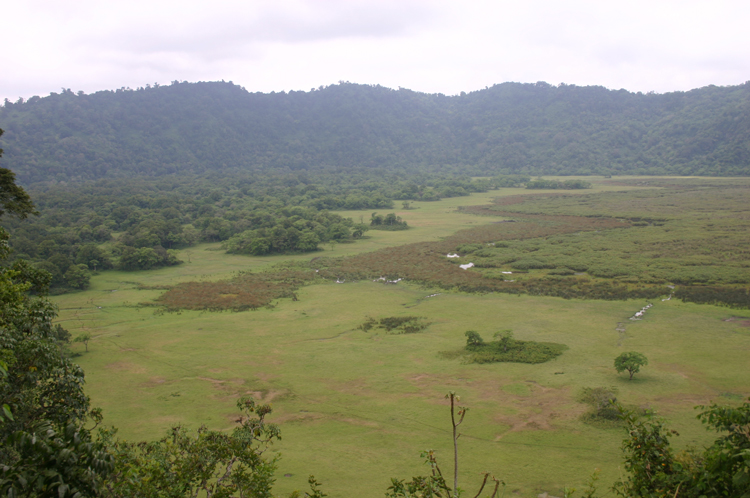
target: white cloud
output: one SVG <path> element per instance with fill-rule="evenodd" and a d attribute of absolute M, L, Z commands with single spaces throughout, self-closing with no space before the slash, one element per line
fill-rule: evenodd
<path fill-rule="evenodd" d="M 586 0 L 525 0 L 477 0 L 460 3 L 446 0 L 262 0 L 213 2 L 141 0 L 119 3 L 84 0 L 68 3 L 46 0 L 29 0 L 9 5 L 4 14 L 5 50 L 0 52 L 0 98 L 48 94 L 63 87 L 87 91 L 178 80 L 231 80 L 253 91 L 306 89 L 344 80 L 452 94 L 507 81 L 595 84 L 638 91 L 685 90 L 709 84 L 737 84 L 750 79 L 750 45 L 745 41 L 744 23 L 750 16 L 750 4 L 743 1 L 637 0 L 616 3 Z"/>

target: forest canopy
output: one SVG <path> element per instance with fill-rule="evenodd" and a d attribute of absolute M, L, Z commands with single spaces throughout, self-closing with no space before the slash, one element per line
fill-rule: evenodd
<path fill-rule="evenodd" d="M 646 94 L 571 85 L 504 83 L 466 94 L 451 96 L 344 83 L 303 92 L 251 93 L 236 84 L 222 82 L 175 83 L 86 94 L 67 89 L 43 98 L 37 96 L 0 106 L 0 125 L 5 131 L 6 166 L 16 172 L 21 183 L 92 180 L 101 178 L 209 173 L 322 171 L 441 172 L 481 176 L 502 174 L 553 175 L 664 175 L 744 176 L 750 174 L 750 84 L 722 87 L 710 86 L 686 92 Z"/>

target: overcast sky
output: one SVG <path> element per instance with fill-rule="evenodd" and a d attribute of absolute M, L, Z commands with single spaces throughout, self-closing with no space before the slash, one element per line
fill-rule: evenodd
<path fill-rule="evenodd" d="M 157 82 L 230 80 L 252 91 L 307 90 L 343 81 L 450 94 L 472 91 L 507 81 L 600 85 L 614 89 L 660 93 L 716 85 L 734 85 L 750 80 L 750 43 L 746 32 L 750 16 L 750 2 L 746 0 L 595 0 L 292 0 L 195 1 L 131 0 L 122 3 L 103 0 L 25 0 L 4 2 L 0 68 L 0 99 L 48 95 L 63 88 L 90 93 L 99 90 L 143 86 Z"/>

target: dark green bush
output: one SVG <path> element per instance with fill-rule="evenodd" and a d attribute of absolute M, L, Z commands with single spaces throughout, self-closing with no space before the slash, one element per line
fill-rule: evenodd
<path fill-rule="evenodd" d="M 357 328 L 366 332 L 375 327 L 385 329 L 387 333 L 400 334 L 407 334 L 420 332 L 429 326 L 429 322 L 424 321 L 424 317 L 414 316 L 406 316 L 402 317 L 388 317 L 377 320 L 369 316 L 365 322 Z"/>
<path fill-rule="evenodd" d="M 577 401 L 590 405 L 590 409 L 580 417 L 586 422 L 600 425 L 613 426 L 618 426 L 622 425 L 619 411 L 615 403 L 617 402 L 617 389 L 613 387 L 607 388 L 601 387 L 595 388 L 583 388 Z"/>
<path fill-rule="evenodd" d="M 501 334 L 500 340 L 485 343 L 479 334 L 474 331 L 466 331 L 467 343 L 462 353 L 469 363 L 479 363 L 512 362 L 533 364 L 546 362 L 558 356 L 567 349 L 566 345 L 554 343 L 515 340 L 509 330 Z"/>
<path fill-rule="evenodd" d="M 558 269 L 554 269 L 549 272 L 549 275 L 567 276 L 571 276 L 575 274 L 575 271 L 571 269 L 567 268 L 562 268 Z"/>

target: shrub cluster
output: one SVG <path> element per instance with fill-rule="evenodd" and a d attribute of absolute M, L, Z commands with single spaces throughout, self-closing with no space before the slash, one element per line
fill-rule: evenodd
<path fill-rule="evenodd" d="M 617 427 L 622 425 L 620 414 L 616 404 L 617 400 L 617 389 L 614 387 L 603 387 L 591 388 L 587 387 L 582 389 L 577 401 L 590 405 L 589 410 L 583 414 L 581 418 L 584 422 L 609 427 Z"/>
<path fill-rule="evenodd" d="M 407 334 L 420 332 L 427 328 L 431 323 L 426 322 L 424 317 L 414 316 L 405 316 L 401 317 L 387 317 L 377 320 L 373 317 L 369 317 L 357 328 L 366 332 L 376 328 L 385 329 L 386 333 L 397 334 Z"/>
<path fill-rule="evenodd" d="M 479 334 L 475 331 L 466 331 L 467 343 L 462 354 L 469 363 L 486 363 L 505 362 L 528 363 L 532 364 L 543 363 L 555 358 L 568 349 L 566 345 L 554 343 L 516 340 L 510 331 L 499 332 L 494 335 L 500 339 L 485 343 Z"/>
<path fill-rule="evenodd" d="M 545 180 L 538 178 L 539 179 L 532 180 L 526 183 L 526 189 L 562 189 L 566 190 L 579 189 L 587 189 L 592 188 L 591 183 L 583 180 L 568 180 L 564 181 L 554 180 Z"/>
<path fill-rule="evenodd" d="M 371 220 L 369 228 L 376 230 L 387 230 L 391 231 L 400 230 L 404 230 L 408 228 L 408 223 L 394 213 L 390 213 L 384 216 L 380 215 L 376 213 L 372 213 Z"/>

